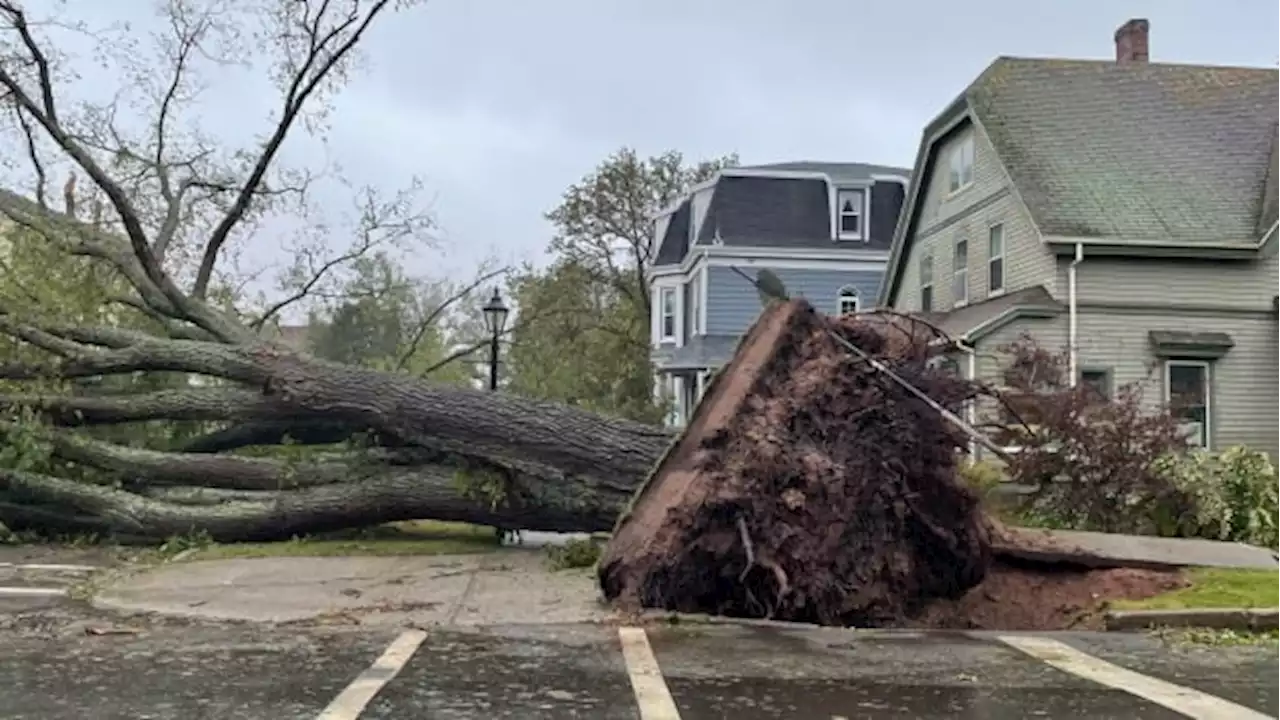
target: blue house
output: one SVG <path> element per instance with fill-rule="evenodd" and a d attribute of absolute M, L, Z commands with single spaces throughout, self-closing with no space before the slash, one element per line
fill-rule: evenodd
<path fill-rule="evenodd" d="M 782 280 L 791 296 L 803 297 L 820 310 L 835 314 L 869 308 L 877 297 L 911 173 L 909 169 L 853 163 L 789 162 L 724 170 L 654 217 L 658 249 L 647 279 L 652 300 L 651 357 L 655 366 L 655 395 L 673 400 L 668 424 L 682 426 L 701 397 L 710 373 L 730 359 L 740 338 L 762 309 L 759 293 L 750 281 L 761 268 L 768 268 Z"/>

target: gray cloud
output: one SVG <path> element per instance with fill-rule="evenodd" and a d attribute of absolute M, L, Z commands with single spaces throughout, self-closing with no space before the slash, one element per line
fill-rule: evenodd
<path fill-rule="evenodd" d="M 1273 66 L 1277 63 L 1277 5 L 1272 0 L 1123 2 L 1104 0 L 1044 3 L 1014 1 L 855 3 L 844 0 L 648 0 L 639 3 L 614 0 L 434 0 L 384 20 L 368 39 L 369 67 L 338 100 L 330 148 L 354 179 L 393 189 L 415 174 L 424 177 L 450 251 L 449 267 L 462 268 L 495 249 L 507 257 L 540 257 L 551 231 L 542 214 L 555 204 L 561 192 L 617 147 L 628 144 L 648 154 L 674 147 L 693 159 L 737 151 L 746 163 L 804 159 L 911 165 L 921 128 L 997 55 L 1110 58 L 1113 29 L 1130 17 L 1150 17 L 1153 61 Z M 219 104 L 206 121 L 241 137 L 248 122 L 264 127 L 265 89 L 250 83 L 218 88 Z M 77 3 L 142 18 L 148 0 Z M 300 142 L 290 149 L 296 157 L 317 149 Z"/>

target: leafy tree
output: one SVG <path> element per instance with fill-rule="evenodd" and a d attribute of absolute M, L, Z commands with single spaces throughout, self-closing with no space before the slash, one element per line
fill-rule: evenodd
<path fill-rule="evenodd" d="M 541 398 L 554 399 L 594 410 L 650 422 L 657 422 L 662 417 L 652 398 L 652 378 L 646 335 L 637 343 L 635 327 L 647 328 L 647 320 L 637 316 L 637 307 L 595 280 L 592 269 L 572 260 L 560 260 L 542 272 L 527 268 L 513 280 L 511 295 L 522 314 L 520 327 L 514 332 L 508 359 L 511 390 Z"/>
<path fill-rule="evenodd" d="M 555 260 L 543 271 L 527 267 L 512 284 L 512 294 L 525 320 L 514 338 L 511 359 L 514 389 L 547 398 L 562 400 L 630 418 L 655 421 L 662 417 L 653 400 L 649 342 L 651 300 L 644 281 L 656 256 L 660 239 L 654 236 L 652 215 L 687 193 L 690 186 L 737 162 L 736 155 L 687 166 L 681 153 L 671 151 L 643 160 L 630 147 L 617 151 L 564 193 L 561 203 L 546 215 L 557 231 L 548 248 Z"/>
<path fill-rule="evenodd" d="M 312 352 L 329 360 L 430 377 L 434 380 L 458 384 L 470 382 L 474 375 L 470 365 L 471 353 L 459 351 L 476 344 L 474 332 L 467 320 L 476 312 L 479 287 L 496 272 L 481 273 L 480 280 L 464 283 L 412 278 L 385 253 L 379 252 L 353 260 L 350 275 L 334 301 L 319 306 L 310 312 L 308 341 Z"/>

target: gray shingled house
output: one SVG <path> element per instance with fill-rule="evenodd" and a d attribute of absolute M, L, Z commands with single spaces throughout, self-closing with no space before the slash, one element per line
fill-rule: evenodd
<path fill-rule="evenodd" d="M 657 215 L 654 220 L 658 249 L 647 278 L 652 298 L 651 358 L 655 366 L 655 392 L 673 400 L 669 424 L 682 425 L 702 395 L 709 373 L 730 359 L 740 336 L 753 323 L 761 309 L 760 296 L 750 279 L 766 267 L 782 280 L 791 296 L 802 296 L 827 313 L 845 313 L 872 306 L 878 292 L 909 179 L 907 169 L 854 163 L 792 162 L 724 170 Z"/>
<path fill-rule="evenodd" d="M 960 370 L 987 380 L 999 379 L 994 350 L 1027 332 L 1046 347 L 1068 350 L 1074 379 L 1110 393 L 1121 383 L 1146 380 L 1144 401 L 1177 407 L 1194 442 L 1215 449 L 1241 444 L 1277 453 L 1277 134 L 1278 74 L 1275 68 L 1216 67 L 1148 62 L 1148 22 L 1134 19 L 1115 32 L 1115 61 L 998 58 L 925 128 L 902 218 L 897 228 L 880 301 L 886 306 L 930 314 L 961 342 Z"/>

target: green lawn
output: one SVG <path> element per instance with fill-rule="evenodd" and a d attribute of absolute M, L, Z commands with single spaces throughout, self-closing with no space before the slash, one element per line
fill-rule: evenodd
<path fill-rule="evenodd" d="M 364 530 L 336 533 L 277 542 L 214 544 L 196 547 L 191 554 L 183 556 L 184 560 L 294 556 L 391 555 L 422 555 L 469 554 L 490 552 L 500 547 L 492 528 L 456 523 L 423 520 L 394 523 Z"/>
<path fill-rule="evenodd" d="M 1270 570 L 1207 568 L 1198 568 L 1189 571 L 1188 576 L 1192 583 L 1189 587 L 1143 600 L 1114 602 L 1112 607 L 1123 610 L 1169 610 L 1211 608 L 1271 608 L 1280 607 L 1280 572 Z"/>

